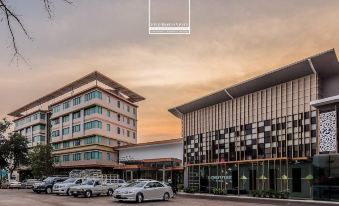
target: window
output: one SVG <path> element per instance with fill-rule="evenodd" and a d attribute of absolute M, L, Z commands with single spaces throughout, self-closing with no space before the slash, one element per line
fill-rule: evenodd
<path fill-rule="evenodd" d="M 70 142 L 68 141 L 64 142 L 63 143 L 63 148 L 69 148 L 70 146 Z"/>
<path fill-rule="evenodd" d="M 74 116 L 71 118 L 76 119 L 77 119 L 81 117 L 81 114 L 79 110 L 78 112 L 74 112 L 72 116 Z"/>
<path fill-rule="evenodd" d="M 120 101 L 117 101 L 117 106 L 119 109 L 121 105 Z"/>
<path fill-rule="evenodd" d="M 70 101 L 67 101 L 63 103 L 63 109 L 68 109 L 70 106 Z"/>
<path fill-rule="evenodd" d="M 133 114 L 136 114 L 136 108 L 133 108 Z"/>
<path fill-rule="evenodd" d="M 60 131 L 58 130 L 53 131 L 51 133 L 51 137 L 58 137 L 60 135 Z"/>
<path fill-rule="evenodd" d="M 33 120 L 37 120 L 38 118 L 38 114 L 35 114 L 32 116 Z"/>
<path fill-rule="evenodd" d="M 78 140 L 73 140 L 73 146 L 80 146 L 81 142 L 80 139 L 76 139 Z"/>
<path fill-rule="evenodd" d="M 64 116 L 62 118 L 62 122 L 68 122 L 69 120 L 69 115 Z"/>
<path fill-rule="evenodd" d="M 101 130 L 102 126 L 102 122 L 97 120 L 93 120 L 95 121 L 86 122 L 84 125 L 85 130 L 88 130 L 94 128 L 100 128 Z"/>
<path fill-rule="evenodd" d="M 59 105 L 57 105 L 52 108 L 52 113 L 56 113 L 60 111 L 61 106 Z"/>
<path fill-rule="evenodd" d="M 130 112 L 130 106 L 128 104 L 127 109 L 127 111 Z"/>
<path fill-rule="evenodd" d="M 84 155 L 84 159 L 86 160 L 90 160 L 94 159 L 101 160 L 102 158 L 102 152 L 96 151 L 92 151 L 90 152 L 85 152 Z"/>
<path fill-rule="evenodd" d="M 88 101 L 96 98 L 101 99 L 102 99 L 102 93 L 98 91 L 92 91 L 92 92 L 85 94 L 85 101 Z"/>
<path fill-rule="evenodd" d="M 110 153 L 107 153 L 106 156 L 106 160 L 111 160 L 111 158 Z"/>
<path fill-rule="evenodd" d="M 77 153 L 73 154 L 73 161 L 80 161 L 81 159 L 81 153 Z"/>
<path fill-rule="evenodd" d="M 110 117 L 110 112 L 111 111 L 107 110 L 107 117 Z"/>
<path fill-rule="evenodd" d="M 84 143 L 87 144 L 91 144 L 100 143 L 101 141 L 101 137 L 99 136 L 90 136 L 92 137 L 88 137 L 84 139 Z"/>
<path fill-rule="evenodd" d="M 69 133 L 69 127 L 65 128 L 63 128 L 62 131 L 62 135 L 68 135 Z"/>
<path fill-rule="evenodd" d="M 120 134 L 121 133 L 120 128 L 121 127 L 117 127 L 117 134 Z"/>
<path fill-rule="evenodd" d="M 37 136 L 33 136 L 32 138 L 32 142 L 41 142 L 45 141 L 45 136 L 39 135 Z"/>
<path fill-rule="evenodd" d="M 107 124 L 106 126 L 106 130 L 109 131 L 111 130 L 110 125 L 111 124 Z"/>
<path fill-rule="evenodd" d="M 130 124 L 130 118 L 127 118 L 127 124 Z"/>
<path fill-rule="evenodd" d="M 63 162 L 66 162 L 70 160 L 69 157 L 69 155 L 63 155 Z"/>
<path fill-rule="evenodd" d="M 45 130 L 45 125 L 36 125 L 34 126 L 33 126 L 32 130 L 34 131 L 41 130 Z"/>
<path fill-rule="evenodd" d="M 85 116 L 86 116 L 96 113 L 102 114 L 102 107 L 98 106 L 94 106 L 89 108 L 88 108 L 84 110 Z"/>
<path fill-rule="evenodd" d="M 40 115 L 40 119 L 44 120 L 45 118 L 45 114 L 41 113 L 39 113 Z"/>
<path fill-rule="evenodd" d="M 80 125 L 74 125 L 72 128 L 72 132 L 75 133 L 80 131 Z"/>
<path fill-rule="evenodd" d="M 55 125 L 59 124 L 59 118 L 51 120 L 51 124 L 52 126 Z"/>
<path fill-rule="evenodd" d="M 60 148 L 60 144 L 58 143 L 53 143 L 52 146 L 54 150 L 56 150 Z"/>
<path fill-rule="evenodd" d="M 136 139 L 136 134 L 137 133 L 133 132 L 133 139 Z"/>
<path fill-rule="evenodd" d="M 130 132 L 131 131 L 127 130 L 127 137 L 130 137 Z"/>
<path fill-rule="evenodd" d="M 81 97 L 80 96 L 73 99 L 73 106 L 79 105 L 81 102 Z"/>
<path fill-rule="evenodd" d="M 119 122 L 121 119 L 121 115 L 119 114 L 117 114 L 118 120 Z"/>

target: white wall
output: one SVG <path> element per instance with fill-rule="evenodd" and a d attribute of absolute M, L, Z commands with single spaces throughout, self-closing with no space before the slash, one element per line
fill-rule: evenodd
<path fill-rule="evenodd" d="M 182 160 L 183 158 L 183 142 L 181 141 L 182 142 L 168 143 L 169 144 L 152 145 L 137 147 L 120 149 L 119 152 L 119 156 L 120 160 L 126 160 L 124 159 L 133 160 L 153 159 L 160 158 L 176 158 Z"/>

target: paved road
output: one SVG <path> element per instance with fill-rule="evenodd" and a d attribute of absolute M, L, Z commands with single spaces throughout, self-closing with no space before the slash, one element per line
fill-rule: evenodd
<path fill-rule="evenodd" d="M 111 197 L 101 196 L 103 197 L 83 198 L 81 197 L 77 198 L 65 196 L 61 196 L 41 194 L 36 194 L 29 190 L 6 190 L 2 189 L 4 190 L 0 190 L 0 206 L 61 206 L 91 206 L 95 205 L 106 206 L 117 206 L 124 205 L 126 206 L 136 204 L 134 203 L 124 203 L 113 201 Z M 160 201 L 146 202 L 139 205 L 157 206 L 161 205 L 165 206 L 169 205 L 174 206 L 236 206 L 251 206 L 258 205 L 262 206 L 271 205 L 275 204 L 266 204 L 237 202 L 233 201 L 200 199 L 184 197 L 179 196 L 166 202 Z M 284 205 L 293 205 L 288 203 Z"/>

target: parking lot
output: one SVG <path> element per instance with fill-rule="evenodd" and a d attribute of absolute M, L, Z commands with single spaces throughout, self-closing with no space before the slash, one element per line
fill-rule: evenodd
<path fill-rule="evenodd" d="M 67 196 L 63 196 L 40 194 L 36 194 L 29 190 L 18 190 L 14 189 L 10 190 L 4 189 L 0 191 L 0 206 L 36 206 L 40 205 L 47 206 L 71 206 L 98 205 L 102 206 L 121 205 L 131 205 L 137 203 L 123 203 L 112 200 L 112 197 L 102 196 L 103 197 L 83 198 L 82 197 L 76 198 Z M 213 200 L 197 199 L 189 198 L 177 197 L 166 202 L 161 201 L 145 202 L 140 205 L 152 205 L 156 206 L 163 205 L 180 206 L 184 205 L 187 206 L 191 205 L 198 206 L 204 206 L 211 205 L 215 206 L 222 205 L 236 205 L 234 206 L 252 205 L 247 203 L 240 203 L 217 200 Z"/>
<path fill-rule="evenodd" d="M 2 189 L 0 192 L 0 206 L 37 206 L 41 205 L 46 206 L 71 206 L 98 205 L 102 206 L 121 205 L 131 205 L 137 203 L 126 203 L 114 201 L 113 202 L 112 197 L 103 196 L 99 197 L 87 198 L 81 198 L 83 197 L 76 198 L 67 196 L 63 196 L 40 194 L 35 194 L 30 190 L 20 189 L 22 190 L 12 189 Z M 239 206 L 262 205 L 262 206 L 269 205 L 305 205 L 301 203 L 295 204 L 283 202 L 272 204 L 265 203 L 265 204 L 257 202 L 258 203 L 250 203 L 235 201 L 231 201 L 211 199 L 205 199 L 191 198 L 179 196 L 167 202 L 161 201 L 144 202 L 139 205 L 152 205 L 157 206 L 161 205 L 182 206 L 182 205 L 189 206 L 206 206 L 210 205 L 217 206 Z"/>

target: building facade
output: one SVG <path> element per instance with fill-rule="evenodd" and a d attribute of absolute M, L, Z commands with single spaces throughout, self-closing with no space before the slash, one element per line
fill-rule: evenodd
<path fill-rule="evenodd" d="M 135 103 L 144 99 L 144 98 L 98 72 L 94 72 L 69 84 L 47 95 L 16 110 L 8 115 L 16 117 L 14 131 L 18 131 L 27 137 L 32 147 L 40 143 L 52 145 L 56 168 L 67 170 L 78 168 L 107 168 L 111 169 L 118 164 L 118 155 L 114 147 L 137 143 L 137 110 L 138 106 Z M 43 106 L 47 110 L 40 110 Z"/>
<path fill-rule="evenodd" d="M 119 152 L 119 165 L 116 169 L 120 170 L 121 177 L 127 180 L 136 179 L 153 179 L 167 182 L 170 180 L 175 184 L 183 184 L 183 169 L 182 165 L 183 161 L 183 138 L 178 139 L 174 139 L 150 142 L 133 145 L 128 145 L 116 148 Z"/>
<path fill-rule="evenodd" d="M 237 194 L 246 194 L 256 190 L 264 190 L 287 191 L 294 197 L 310 197 L 315 196 L 310 189 L 310 177 L 313 177 L 314 169 L 313 164 L 314 157 L 325 151 L 319 150 L 319 110 L 310 103 L 320 99 L 339 94 L 339 64 L 334 50 L 330 50 L 278 69 L 271 72 L 221 90 L 209 95 L 168 110 L 181 119 L 184 142 L 185 185 L 201 192 L 211 193 L 216 187 L 228 193 Z"/>

